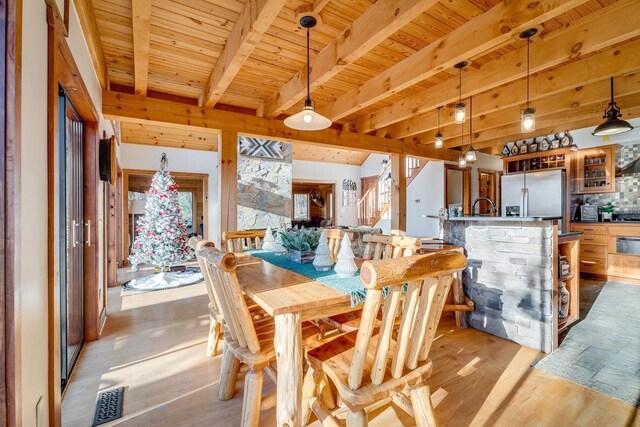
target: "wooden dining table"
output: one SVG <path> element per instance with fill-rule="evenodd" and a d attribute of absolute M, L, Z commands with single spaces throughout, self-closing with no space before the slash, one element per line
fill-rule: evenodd
<path fill-rule="evenodd" d="M 246 254 L 238 258 L 237 278 L 244 292 L 270 315 L 274 317 L 275 323 L 274 349 L 276 354 L 277 370 L 277 426 L 296 427 L 301 425 L 301 409 L 304 356 L 301 325 L 303 321 L 315 320 L 352 311 L 350 295 L 332 288 L 322 283 L 292 271 L 276 266 L 258 258 Z M 361 264 L 362 260 L 356 263 Z"/>

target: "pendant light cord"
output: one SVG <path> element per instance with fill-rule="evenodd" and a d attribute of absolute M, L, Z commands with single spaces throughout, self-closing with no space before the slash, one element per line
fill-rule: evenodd
<path fill-rule="evenodd" d="M 615 104 L 614 97 L 614 78 L 612 77 L 611 76 L 610 83 L 611 100 L 610 103 L 611 105 Z"/>
<path fill-rule="evenodd" d="M 530 37 L 527 37 L 527 109 L 529 109 L 530 105 Z"/>
<path fill-rule="evenodd" d="M 440 115 L 442 107 L 438 107 L 438 133 L 440 133 Z"/>
<path fill-rule="evenodd" d="M 310 101 L 310 58 L 309 54 L 310 48 L 310 30 L 311 29 L 307 28 L 307 35 L 306 39 L 307 43 L 307 50 L 306 54 L 307 64 L 307 100 Z"/>
<path fill-rule="evenodd" d="M 473 99 L 471 95 L 470 98 L 469 105 L 470 103 L 469 112 L 470 132 L 470 139 L 469 144 L 471 150 L 472 148 L 472 128 L 473 108 Z"/>
<path fill-rule="evenodd" d="M 462 96 L 461 98 L 462 90 L 462 66 L 459 70 L 459 103 L 462 103 Z"/>

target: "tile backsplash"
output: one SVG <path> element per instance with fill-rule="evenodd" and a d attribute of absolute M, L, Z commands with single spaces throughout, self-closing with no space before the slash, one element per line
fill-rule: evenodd
<path fill-rule="evenodd" d="M 589 204 L 604 205 L 611 203 L 616 207 L 616 211 L 623 213 L 640 213 L 640 174 L 619 177 L 616 177 L 616 192 L 596 194 L 577 195 L 572 198 L 572 204 Z M 621 168 L 627 165 L 634 160 L 640 157 L 640 144 L 620 146 L 616 152 L 616 167 Z"/>

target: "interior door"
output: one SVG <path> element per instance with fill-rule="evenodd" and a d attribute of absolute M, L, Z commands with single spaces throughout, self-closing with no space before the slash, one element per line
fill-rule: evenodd
<path fill-rule="evenodd" d="M 60 192 L 61 196 L 60 205 L 60 255 L 60 270 L 61 274 L 60 289 L 61 384 L 62 390 L 66 385 L 84 342 L 84 260 L 85 224 L 83 210 L 83 152 L 84 124 L 79 115 L 61 88 L 59 98 L 61 115 L 60 132 Z"/>

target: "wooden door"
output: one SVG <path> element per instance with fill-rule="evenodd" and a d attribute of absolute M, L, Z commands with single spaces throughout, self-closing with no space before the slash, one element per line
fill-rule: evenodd
<path fill-rule="evenodd" d="M 60 186 L 60 251 L 60 326 L 61 348 L 61 386 L 63 390 L 67 383 L 84 341 L 84 260 L 85 228 L 83 198 L 83 154 L 84 124 L 80 116 L 61 88 L 59 100 L 61 114 L 60 157 L 61 161 Z"/>
<path fill-rule="evenodd" d="M 479 197 L 485 197 L 491 199 L 497 207 L 497 181 L 496 179 L 497 173 L 493 171 L 479 170 Z M 477 211 L 478 214 L 491 214 L 490 204 L 486 201 L 482 200 L 478 202 Z"/>

